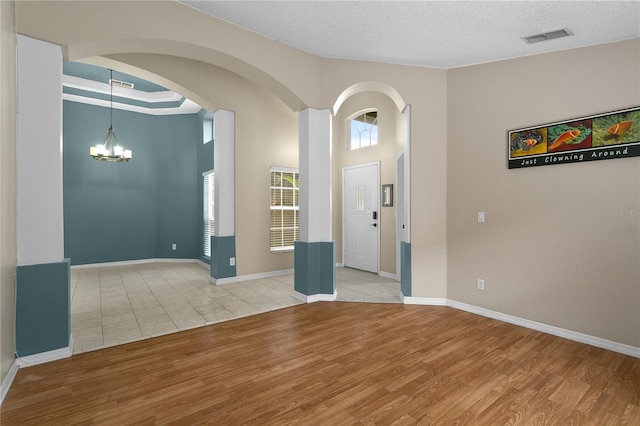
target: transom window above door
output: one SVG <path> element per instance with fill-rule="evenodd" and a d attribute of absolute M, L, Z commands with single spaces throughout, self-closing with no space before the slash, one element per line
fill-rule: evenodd
<path fill-rule="evenodd" d="M 376 145 L 378 144 L 377 110 L 373 109 L 371 110 L 367 110 L 359 113 L 348 120 L 348 125 L 350 133 L 348 144 L 348 149 L 353 150 Z"/>

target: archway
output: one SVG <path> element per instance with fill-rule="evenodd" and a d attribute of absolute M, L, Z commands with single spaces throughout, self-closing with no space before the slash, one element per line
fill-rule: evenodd
<path fill-rule="evenodd" d="M 179 93 L 195 99 L 204 106 L 208 106 L 208 109 L 212 109 L 219 108 L 219 106 L 210 101 L 205 97 L 186 89 L 184 85 L 171 80 L 165 75 L 159 75 L 151 71 L 152 67 L 145 68 L 114 59 L 115 56 L 119 59 L 123 57 L 123 55 L 115 55 L 112 57 L 104 58 L 100 57 L 88 62 L 99 63 L 99 64 L 138 76 L 142 76 L 157 83 L 161 83 L 165 87 L 170 88 Z M 281 110 L 286 110 L 288 106 L 284 104 L 280 105 L 279 101 L 275 100 L 275 97 L 271 96 L 272 99 L 271 103 L 265 105 L 273 107 L 276 102 L 278 104 L 277 108 Z M 241 254 L 240 259 L 244 260 L 243 264 L 247 266 L 247 257 L 254 257 L 246 254 L 243 258 Z M 253 199 L 255 198 L 251 196 L 243 197 L 243 201 Z M 256 131 L 264 129 L 264 126 L 256 126 Z M 261 95 L 260 100 L 264 101 L 268 96 Z M 281 147 L 276 147 L 281 151 L 289 151 Z M 253 114 L 247 114 L 244 116 L 253 116 Z M 261 120 L 268 122 L 268 118 Z M 181 60 L 177 58 L 176 62 L 180 62 Z M 269 118 L 269 112 L 265 115 Z M 257 169 L 259 168 L 253 167 L 251 169 Z M 178 244 L 178 249 L 180 249 L 180 244 Z M 145 55 L 136 55 L 140 57 Z M 251 185 L 254 186 L 262 186 L 260 185 Z M 291 113 L 295 118 L 295 114 Z M 244 126 L 245 130 L 248 126 Z M 276 139 L 274 135 L 272 139 Z M 143 330 L 143 334 L 147 332 Z M 214 313 L 209 314 L 214 316 Z M 281 130 L 277 131 L 281 133 Z M 264 134 L 262 134 L 262 135 L 264 139 Z M 208 65 L 206 66 L 213 67 Z"/>
<path fill-rule="evenodd" d="M 374 161 L 381 162 L 380 185 L 393 185 L 392 207 L 387 201 L 386 207 L 378 206 L 381 245 L 378 275 L 400 281 L 404 264 L 410 263 L 410 259 L 402 260 L 401 246 L 409 243 L 410 233 L 409 209 L 410 191 L 410 108 L 404 101 L 401 95 L 391 86 L 383 82 L 373 81 L 367 81 L 354 84 L 345 89 L 337 98 L 333 106 L 333 164 L 334 192 L 339 193 L 343 190 L 342 175 L 342 168 Z M 345 146 L 347 134 L 345 121 L 356 112 L 368 108 L 378 107 L 382 108 L 378 112 L 380 146 L 352 151 Z M 334 240 L 345 240 L 343 203 L 340 195 L 333 195 L 333 224 L 339 231 L 334 231 Z M 347 243 L 338 244 L 337 257 L 338 264 L 349 266 L 344 254 Z M 410 291 L 410 273 L 403 280 L 403 295 L 407 296 Z M 385 132 L 385 126 L 390 129 Z"/>
<path fill-rule="evenodd" d="M 345 101 L 349 98 L 359 93 L 366 92 L 377 92 L 385 95 L 393 101 L 400 112 L 404 111 L 404 110 L 407 105 L 404 101 L 399 93 L 391 86 L 386 83 L 377 81 L 365 81 L 354 84 L 343 91 L 337 98 L 332 109 L 332 113 L 335 115 Z"/>

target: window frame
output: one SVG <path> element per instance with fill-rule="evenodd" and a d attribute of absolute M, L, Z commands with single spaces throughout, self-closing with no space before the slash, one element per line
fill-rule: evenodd
<path fill-rule="evenodd" d="M 299 168 L 273 166 L 270 168 L 269 181 L 269 247 L 271 253 L 294 251 L 294 242 L 299 240 L 300 230 L 299 203 Z M 282 184 L 282 179 L 279 186 L 273 185 L 274 180 L 273 173 L 288 174 L 293 174 L 293 186 L 287 186 Z M 293 211 L 293 226 L 286 226 L 284 212 L 287 211 Z M 285 191 L 291 191 L 291 199 L 293 206 L 282 205 L 284 198 Z M 276 211 L 281 212 L 281 219 L 278 226 L 273 226 L 274 212 Z M 280 238 L 282 245 L 274 245 L 274 232 L 280 232 Z M 274 191 L 280 191 L 280 205 L 274 205 Z M 290 245 L 285 245 L 288 239 L 286 236 L 286 231 L 293 231 L 293 239 Z"/>
<path fill-rule="evenodd" d="M 203 241 L 202 252 L 204 258 L 209 259 L 211 258 L 211 248 L 210 237 L 215 235 L 215 175 L 214 170 L 210 170 L 202 173 L 203 179 Z"/>
<path fill-rule="evenodd" d="M 204 118 L 202 122 L 203 136 L 203 144 L 207 145 L 206 144 L 213 141 L 214 127 L 214 122 L 213 118 Z"/>
<path fill-rule="evenodd" d="M 359 111 L 351 115 L 346 121 L 347 146 L 347 150 L 352 151 L 360 149 L 378 146 L 379 144 L 378 130 L 379 130 L 378 120 L 379 108 L 368 108 Z M 354 119 L 358 117 L 372 112 L 376 112 L 376 117 L 371 125 L 375 128 L 375 143 L 371 143 L 371 136 L 369 138 L 369 142 L 366 146 L 362 144 L 362 139 L 360 139 L 358 146 L 354 147 L 352 142 L 353 142 L 352 132 L 353 126 L 352 122 L 356 121 L 361 122 Z M 371 135 L 371 129 L 369 131 Z"/>

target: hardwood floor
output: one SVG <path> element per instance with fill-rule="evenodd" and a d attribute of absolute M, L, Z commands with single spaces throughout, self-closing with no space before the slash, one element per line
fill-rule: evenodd
<path fill-rule="evenodd" d="M 330 302 L 319 302 L 284 309 L 101 350 L 74 355 L 71 359 L 20 369 L 1 408 L 0 419 L 2 426 L 32 424 L 123 424 L 310 425 L 391 424 L 492 425 L 541 424 L 604 425 L 613 424 L 640 425 L 640 359 L 630 357 L 446 307 Z"/>

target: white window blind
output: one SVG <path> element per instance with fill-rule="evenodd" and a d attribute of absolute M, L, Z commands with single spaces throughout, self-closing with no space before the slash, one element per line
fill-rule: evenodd
<path fill-rule="evenodd" d="M 294 247 L 294 241 L 299 240 L 299 174 L 297 169 L 279 168 L 271 167 L 270 186 L 270 250 L 275 251 L 292 250 Z"/>
<path fill-rule="evenodd" d="M 203 222 L 204 226 L 203 233 L 203 252 L 205 257 L 210 258 L 211 254 L 210 237 L 215 234 L 214 208 L 215 192 L 215 180 L 213 171 L 203 173 Z"/>

